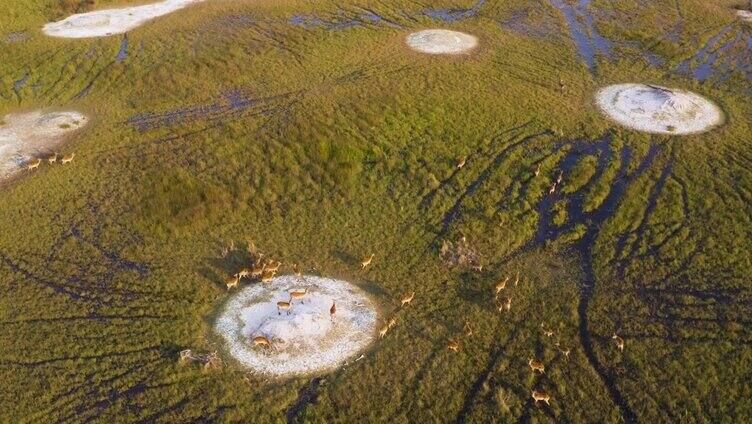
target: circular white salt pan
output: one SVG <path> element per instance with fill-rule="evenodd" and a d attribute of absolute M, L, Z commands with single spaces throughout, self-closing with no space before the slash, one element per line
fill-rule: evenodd
<path fill-rule="evenodd" d="M 295 374 L 302 374 L 336 368 L 349 358 L 361 351 L 371 343 L 374 337 L 377 315 L 375 306 L 365 293 L 355 286 L 344 281 L 312 276 L 280 276 L 267 283 L 248 286 L 232 296 L 215 324 L 215 330 L 224 338 L 227 349 L 232 356 L 242 364 L 258 372 L 280 376 Z M 307 289 L 304 299 L 294 300 L 290 313 L 277 310 L 277 301 L 289 301 L 289 291 Z M 253 346 L 252 339 L 257 336 L 264 336 L 271 341 L 271 346 Z M 336 301 L 336 314 L 331 318 L 330 307 Z"/>
<path fill-rule="evenodd" d="M 701 96 L 691 92 L 651 85 L 629 83 L 608 86 L 598 91 L 596 99 L 598 105 L 606 115 L 624 126 L 649 133 L 682 135 L 703 132 L 723 122 L 724 118 L 723 112 L 717 105 Z"/>
<path fill-rule="evenodd" d="M 43 32 L 49 36 L 69 38 L 79 38 L 100 37 L 124 33 L 150 20 L 170 13 L 183 8 L 193 3 L 201 2 L 205 0 L 165 0 L 160 2 L 146 5 L 114 9 L 109 9 L 79 14 L 74 14 L 63 20 L 46 24 L 43 28 Z"/>
<path fill-rule="evenodd" d="M 455 31 L 440 29 L 430 29 L 409 34 L 406 39 L 408 46 L 413 49 L 420 52 L 432 54 L 459 54 L 468 52 L 477 46 L 478 40 L 475 36 Z"/>
<path fill-rule="evenodd" d="M 5 178 L 20 170 L 22 166 L 34 156 L 47 155 L 62 140 L 63 136 L 84 126 L 88 122 L 88 118 L 79 112 L 71 111 L 49 112 L 34 111 L 32 112 L 6 115 L 0 124 L 0 179 Z"/>

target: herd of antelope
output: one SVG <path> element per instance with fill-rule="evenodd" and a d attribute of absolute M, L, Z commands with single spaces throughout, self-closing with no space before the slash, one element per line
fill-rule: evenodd
<path fill-rule="evenodd" d="M 42 164 L 43 160 L 42 158 L 36 158 L 30 160 L 25 164 L 26 170 L 30 171 L 38 169 L 41 164 Z M 60 157 L 60 164 L 66 164 L 72 162 L 75 156 L 75 153 L 71 153 Z M 55 163 L 58 161 L 59 153 L 53 153 L 52 155 L 46 158 L 47 161 L 50 165 Z"/>

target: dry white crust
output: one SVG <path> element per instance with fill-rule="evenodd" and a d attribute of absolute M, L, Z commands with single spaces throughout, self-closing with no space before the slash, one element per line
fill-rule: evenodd
<path fill-rule="evenodd" d="M 377 316 L 375 305 L 363 291 L 348 282 L 313 276 L 288 276 L 275 277 L 271 282 L 252 285 L 241 290 L 229 299 L 215 325 L 215 330 L 223 337 L 228 353 L 243 365 L 257 372 L 277 376 L 297 375 L 333 369 L 343 364 L 345 360 L 362 351 L 373 341 Z M 304 291 L 303 298 L 293 300 L 290 311 L 279 310 L 277 302 L 290 302 L 290 291 Z M 270 346 L 253 344 L 253 338 L 263 336 L 270 342 Z M 336 303 L 336 313 L 332 316 L 329 309 Z"/>
<path fill-rule="evenodd" d="M 477 37 L 460 32 L 441 29 L 429 29 L 409 34 L 406 39 L 408 46 L 414 50 L 425 53 L 432 54 L 459 54 L 466 53 L 475 48 L 478 43 Z"/>
<path fill-rule="evenodd" d="M 0 123 L 0 179 L 4 179 L 21 170 L 24 165 L 32 159 L 50 155 L 51 151 L 62 141 L 65 135 L 84 126 L 88 120 L 86 116 L 78 112 L 72 111 L 48 112 L 34 111 L 32 112 L 6 115 Z"/>
<path fill-rule="evenodd" d="M 694 93 L 678 89 L 673 89 L 652 85 L 629 83 L 608 86 L 599 90 L 596 96 L 597 104 L 606 115 L 620 124 L 633 129 L 650 133 L 680 135 L 704 132 L 724 122 L 724 114 L 716 104 L 705 98 Z"/>
<path fill-rule="evenodd" d="M 152 19 L 168 14 L 192 4 L 204 0 L 165 0 L 160 2 L 151 4 L 124 8 L 102 10 L 72 15 L 63 20 L 46 24 L 43 28 L 43 32 L 49 36 L 69 38 L 82 38 L 101 37 L 124 33 L 133 29 Z"/>

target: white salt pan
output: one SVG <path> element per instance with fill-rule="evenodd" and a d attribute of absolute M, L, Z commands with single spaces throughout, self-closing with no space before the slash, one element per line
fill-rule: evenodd
<path fill-rule="evenodd" d="M 302 374 L 336 368 L 348 358 L 360 352 L 372 342 L 377 316 L 375 305 L 359 288 L 344 281 L 312 276 L 279 276 L 269 283 L 257 284 L 246 287 L 230 298 L 214 327 L 225 340 L 228 352 L 242 364 L 260 373 L 279 375 Z M 289 301 L 289 291 L 306 288 L 307 292 L 303 299 L 293 301 L 291 312 L 277 310 L 277 301 Z M 253 346 L 252 339 L 257 336 L 263 336 L 271 340 L 271 346 Z M 331 302 L 336 302 L 336 314 L 331 318 L 330 313 Z"/>
<path fill-rule="evenodd" d="M 478 42 L 477 38 L 471 35 L 455 31 L 439 29 L 430 29 L 413 33 L 407 36 L 406 41 L 409 47 L 420 52 L 432 54 L 459 54 L 464 53 L 475 48 Z"/>
<path fill-rule="evenodd" d="M 724 116 L 719 107 L 712 102 L 694 93 L 682 90 L 642 84 L 619 84 L 602 88 L 596 95 L 597 104 L 608 117 L 627 127 L 650 133 L 679 135 L 703 132 L 723 122 Z"/>
<path fill-rule="evenodd" d="M 44 113 L 40 111 L 26 113 L 6 115 L 0 125 L 0 179 L 5 178 L 20 170 L 22 166 L 34 156 L 49 155 L 51 149 L 59 143 L 65 134 L 80 128 L 87 123 L 87 117 L 78 112 L 72 111 L 52 112 Z"/>
<path fill-rule="evenodd" d="M 49 36 L 69 38 L 78 38 L 101 37 L 124 33 L 143 24 L 148 21 L 204 0 L 165 0 L 160 2 L 146 5 L 114 9 L 108 9 L 79 14 L 74 14 L 63 20 L 46 24 L 43 28 L 43 32 Z"/>

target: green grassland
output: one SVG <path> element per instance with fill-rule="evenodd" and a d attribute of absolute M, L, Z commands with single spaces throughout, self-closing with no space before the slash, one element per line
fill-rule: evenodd
<path fill-rule="evenodd" d="M 744 422 L 752 418 L 752 282 L 752 138 L 749 72 L 732 66 L 725 77 L 699 81 L 675 71 L 720 32 L 724 41 L 750 40 L 752 27 L 736 22 L 731 1 L 679 0 L 593 0 L 588 8 L 601 35 L 615 42 L 610 59 L 600 54 L 593 71 L 581 60 L 562 13 L 547 0 L 487 0 L 476 13 L 447 23 L 420 13 L 428 8 L 468 9 L 471 0 L 413 1 L 208 0 L 130 31 L 125 60 L 115 60 L 124 37 L 72 40 L 44 37 L 40 26 L 71 13 L 128 1 L 5 0 L 0 29 L 0 114 L 40 108 L 73 108 L 89 113 L 92 122 L 61 149 L 77 155 L 72 166 L 48 166 L 4 184 L 0 218 L 0 422 L 596 422 Z M 227 296 L 222 279 L 244 260 L 240 253 L 219 257 L 231 240 L 242 248 L 250 239 L 264 253 L 282 261 L 285 273 L 295 261 L 311 271 L 352 281 L 369 291 L 387 316 L 397 314 L 398 326 L 369 350 L 366 359 L 324 375 L 277 380 L 247 372 L 224 356 L 226 367 L 215 372 L 176 363 L 179 350 L 222 351 L 211 331 L 212 318 Z M 597 111 L 592 96 L 600 85 L 634 81 L 691 89 L 716 101 L 728 116 L 724 125 L 707 133 L 683 137 L 650 136 L 614 126 Z M 435 58 L 407 50 L 402 40 L 410 31 L 440 26 L 475 34 L 481 42 L 472 55 Z M 464 238 L 481 257 L 482 270 L 448 267 L 438 254 L 442 244 Z M 507 289 L 514 302 L 508 314 L 496 311 L 491 290 L 499 279 L 518 272 L 522 283 Z M 548 187 L 566 165 L 563 189 L 549 202 Z M 533 405 L 532 389 L 549 391 L 552 405 Z M 533 356 L 546 362 L 545 375 L 532 374 L 526 363 Z M 397 311 L 398 296 L 414 289 L 413 305 Z M 375 251 L 373 267 L 359 272 L 358 259 Z M 718 55 L 731 58 L 751 53 L 736 45 Z M 652 67 L 641 54 L 646 48 L 663 59 Z M 626 340 L 621 353 L 610 338 L 615 331 Z M 446 350 L 446 341 L 458 336 L 460 352 Z M 307 25 L 294 24 L 293 16 L 308 16 Z M 572 349 L 567 360 L 553 344 Z M 466 320 L 473 328 L 473 336 L 462 335 Z M 369 11 L 382 17 L 378 22 L 362 17 Z"/>

